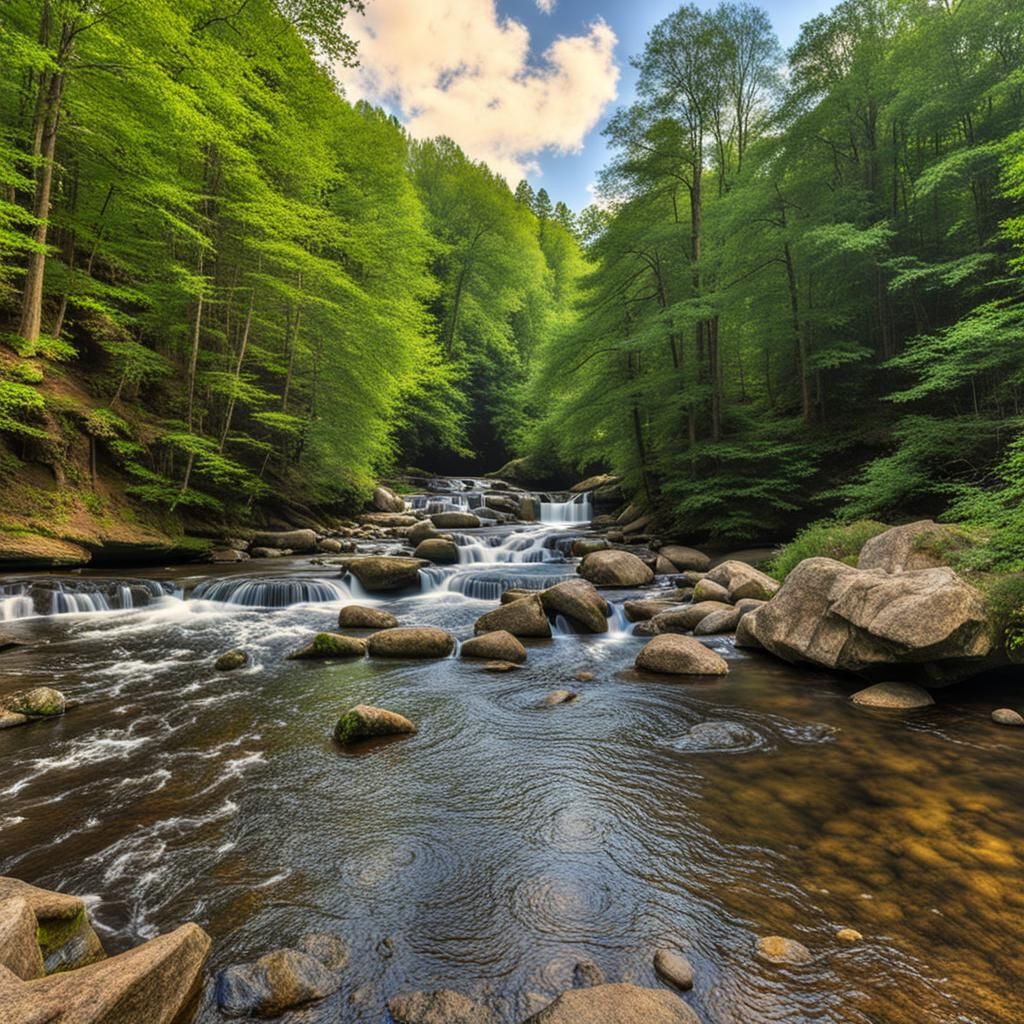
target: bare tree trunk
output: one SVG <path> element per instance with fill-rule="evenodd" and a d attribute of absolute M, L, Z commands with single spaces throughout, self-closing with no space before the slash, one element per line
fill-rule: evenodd
<path fill-rule="evenodd" d="M 239 381 L 248 343 L 254 309 L 255 288 L 251 290 L 250 300 L 245 319 L 234 371 L 235 383 Z M 219 451 L 223 452 L 232 421 L 236 400 L 233 392 L 229 400 L 219 444 Z"/>

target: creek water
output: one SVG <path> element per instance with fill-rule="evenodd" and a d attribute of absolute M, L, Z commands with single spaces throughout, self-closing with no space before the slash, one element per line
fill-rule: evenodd
<path fill-rule="evenodd" d="M 478 996 L 511 1023 L 571 985 L 574 963 L 590 958 L 612 979 L 656 985 L 651 954 L 665 944 L 683 949 L 696 967 L 696 988 L 687 999 L 709 1024 L 848 1022 L 855 1024 L 1004 1024 L 1024 1020 L 1021 867 L 1024 860 L 1024 737 L 987 721 L 992 704 L 952 698 L 913 716 L 873 714 L 849 705 L 854 682 L 735 650 L 725 637 L 710 642 L 731 664 L 725 679 L 683 682 L 638 674 L 631 667 L 639 645 L 618 611 L 608 636 L 579 636 L 564 626 L 551 641 L 530 641 L 527 666 L 499 676 L 468 660 L 291 662 L 284 655 L 335 624 L 341 605 L 366 598 L 332 567 L 303 560 L 134 574 L 158 585 L 131 584 L 147 604 L 102 612 L 63 598 L 55 614 L 25 617 L 26 586 L 3 629 L 31 645 L 0 654 L 0 693 L 46 683 L 81 703 L 61 719 L 0 732 L 0 873 L 85 896 L 107 948 L 115 952 L 192 919 L 214 935 L 213 969 L 293 943 L 310 929 L 338 932 L 352 948 L 343 989 L 315 1011 L 331 1020 L 382 1022 L 384 1001 L 401 990 L 448 987 Z M 463 640 L 506 585 L 539 587 L 574 574 L 574 563 L 560 559 L 572 526 L 466 533 L 463 565 L 424 573 L 421 592 L 373 599 L 408 624 L 439 624 Z M 329 738 L 338 713 L 359 702 L 386 706 L 417 722 L 418 735 L 343 753 Z M 801 966 L 767 965 L 754 955 L 757 935 L 797 938 L 813 956 Z M 251 652 L 250 666 L 228 674 L 213 670 L 214 656 L 239 645 Z M 575 703 L 546 708 L 542 697 L 556 687 L 576 690 Z M 846 946 L 833 935 L 843 925 L 859 930 L 864 941 Z"/>

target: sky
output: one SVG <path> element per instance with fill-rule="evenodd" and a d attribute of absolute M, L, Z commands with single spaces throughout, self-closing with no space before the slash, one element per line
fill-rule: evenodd
<path fill-rule="evenodd" d="M 415 137 L 449 136 L 474 159 L 483 160 L 507 178 L 513 188 L 522 177 L 577 210 L 591 202 L 594 183 L 608 156 L 601 130 L 615 109 L 633 99 L 635 75 L 628 58 L 641 52 L 649 29 L 680 4 L 675 0 L 369 0 L 365 16 L 351 15 L 345 26 L 359 43 L 360 67 L 339 70 L 339 77 L 350 99 L 366 99 L 395 113 Z M 834 0 L 762 0 L 784 48 L 795 42 L 802 22 L 831 7 Z M 695 0 L 704 10 L 715 6 L 715 0 Z"/>

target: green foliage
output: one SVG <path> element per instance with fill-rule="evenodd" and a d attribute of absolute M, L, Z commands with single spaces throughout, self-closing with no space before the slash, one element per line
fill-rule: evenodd
<path fill-rule="evenodd" d="M 1024 574 L 1016 573 L 995 578 L 985 588 L 986 598 L 994 630 L 997 637 L 1001 638 L 1007 651 L 1018 664 L 1024 654 Z"/>
<path fill-rule="evenodd" d="M 858 520 L 851 522 L 825 520 L 812 524 L 801 531 L 772 558 L 767 567 L 767 571 L 778 579 L 783 580 L 802 561 L 808 558 L 821 557 L 829 558 L 855 566 L 861 549 L 867 541 L 888 529 L 886 524 L 872 520 Z"/>
<path fill-rule="evenodd" d="M 44 411 L 45 404 L 42 396 L 37 389 L 30 385 L 0 378 L 0 431 L 24 437 L 47 438 L 46 431 L 32 424 L 28 421 Z"/>

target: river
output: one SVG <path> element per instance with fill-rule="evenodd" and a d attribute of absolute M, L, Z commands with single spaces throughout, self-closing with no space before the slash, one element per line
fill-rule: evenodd
<path fill-rule="evenodd" d="M 845 1022 L 860 1024 L 1002 1024 L 1024 1020 L 1024 946 L 1017 937 L 1024 908 L 1024 786 L 1019 735 L 988 722 L 991 705 L 951 698 L 909 717 L 867 712 L 848 703 L 853 682 L 734 649 L 726 637 L 711 641 L 732 670 L 717 681 L 681 682 L 638 674 L 630 667 L 641 644 L 616 613 L 607 636 L 576 636 L 564 625 L 551 641 L 528 641 L 529 663 L 513 673 L 493 674 L 457 657 L 433 662 L 291 662 L 284 656 L 335 623 L 341 604 L 366 600 L 330 566 L 305 559 L 130 573 L 150 581 L 144 608 L 14 618 L 2 627 L 31 645 L 0 654 L 0 692 L 47 683 L 81 703 L 61 719 L 0 732 L 0 873 L 85 896 L 108 951 L 120 950 L 191 919 L 214 936 L 213 968 L 253 958 L 317 928 L 342 933 L 352 949 L 344 986 L 326 1008 L 352 1022 L 381 1022 L 385 998 L 408 989 L 450 987 L 483 998 L 511 1023 L 570 985 L 575 963 L 592 959 L 609 979 L 656 984 L 650 958 L 658 946 L 678 945 L 696 966 L 696 988 L 687 999 L 709 1024 Z M 574 527 L 493 528 L 459 538 L 480 562 L 424 573 L 423 593 L 372 599 L 408 624 L 440 625 L 464 640 L 507 583 L 537 587 L 574 575 L 574 562 L 559 560 Z M 345 754 L 329 738 L 338 714 L 358 702 L 385 706 L 416 721 L 419 734 Z M 798 939 L 814 954 L 809 965 L 764 964 L 753 954 L 756 937 L 772 933 Z M 227 674 L 213 670 L 214 656 L 235 646 L 251 652 L 250 666 Z M 301 601 L 273 609 L 207 600 L 244 594 Z M 557 687 L 577 690 L 576 702 L 547 708 L 542 697 Z M 844 925 L 862 932 L 863 941 L 844 945 L 833 934 Z"/>

